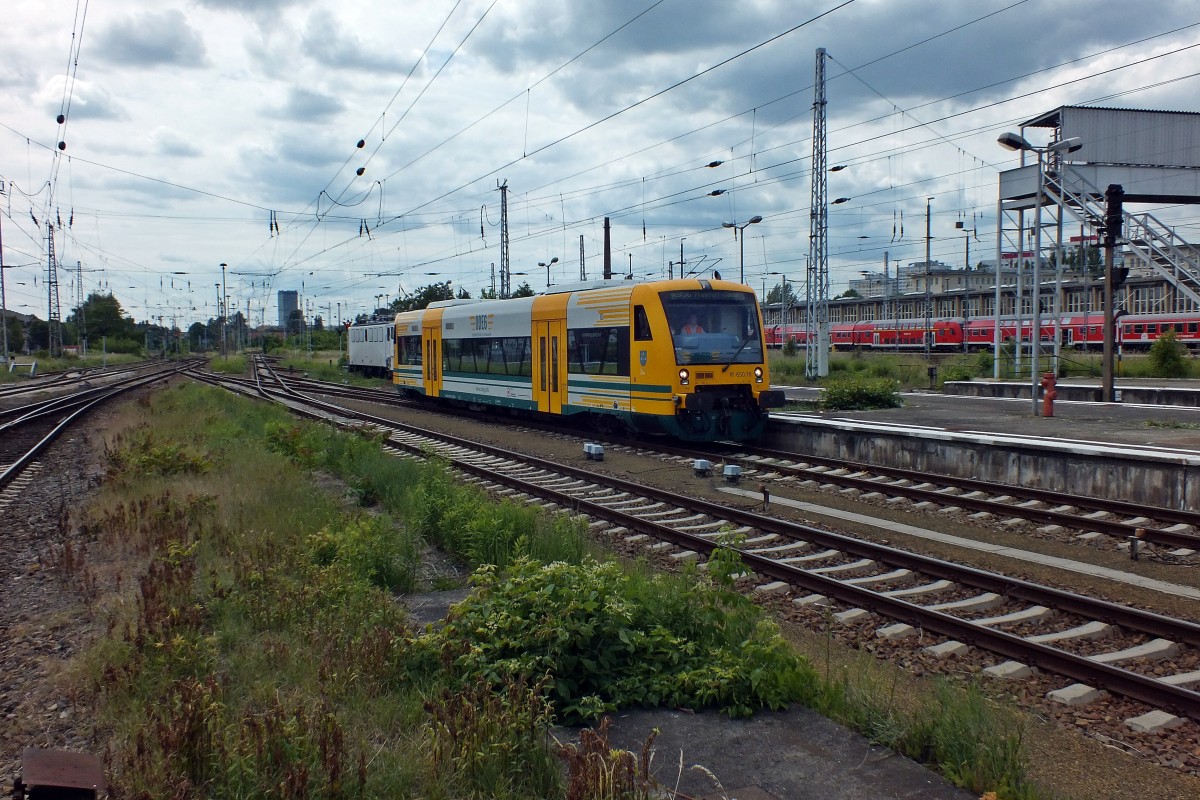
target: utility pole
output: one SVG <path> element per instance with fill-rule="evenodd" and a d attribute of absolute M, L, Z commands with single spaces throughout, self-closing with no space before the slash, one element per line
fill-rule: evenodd
<path fill-rule="evenodd" d="M 508 210 L 507 199 L 507 181 L 505 180 L 498 188 L 501 194 L 501 234 L 500 275 L 500 298 L 504 299 L 511 296 L 511 268 L 509 252 Z"/>
<path fill-rule="evenodd" d="M 1115 246 L 1122 233 L 1124 192 L 1122 185 L 1110 184 L 1105 193 L 1107 203 L 1104 236 L 1105 255 L 1104 260 L 1104 330 L 1103 337 L 1102 402 L 1115 402 L 1114 378 L 1115 324 L 1115 297 L 1116 283 L 1114 273 Z"/>
<path fill-rule="evenodd" d="M 227 263 L 220 263 L 222 270 L 221 293 L 219 300 L 219 308 L 221 315 L 221 351 L 222 357 L 228 357 L 227 342 L 227 305 L 226 282 L 226 273 Z"/>
<path fill-rule="evenodd" d="M 931 205 L 932 197 L 927 197 L 925 249 L 925 283 L 924 316 L 925 320 L 924 335 L 924 348 L 925 358 L 927 362 L 931 359 L 931 354 L 933 341 L 932 322 L 933 313 L 932 304 L 931 279 Z"/>
<path fill-rule="evenodd" d="M 3 332 L 3 347 L 4 363 L 7 368 L 9 360 L 8 321 L 4 277 L 2 225 L 0 225 L 0 328 Z M 0 190 L 4 185 L 0 183 Z M 0 215 L 0 221 L 2 221 L 2 215 Z"/>
<path fill-rule="evenodd" d="M 76 286 L 77 320 L 79 344 L 81 357 L 87 354 L 86 322 L 84 306 L 83 271 L 81 261 L 77 260 L 76 269 Z"/>
<path fill-rule="evenodd" d="M 580 275 L 580 281 L 587 281 L 585 259 L 584 236 L 580 234 L 579 239 L 579 253 Z"/>

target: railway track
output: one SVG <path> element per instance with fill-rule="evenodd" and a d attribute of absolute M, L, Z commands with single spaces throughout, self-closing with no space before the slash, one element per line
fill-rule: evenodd
<path fill-rule="evenodd" d="M 120 378 L 114 383 L 101 387 L 88 386 L 70 394 L 0 411 L 0 468 L 0 491 L 20 486 L 18 479 L 24 474 L 28 480 L 28 471 L 36 468 L 36 459 L 48 446 L 87 413 L 122 393 L 163 380 L 194 365 L 188 362 L 153 371 Z"/>
<path fill-rule="evenodd" d="M 1200 513 L 1190 509 L 1175 509 L 1128 502 L 1112 498 L 1083 497 L 1023 486 L 999 484 L 976 479 L 827 459 L 752 446 L 696 448 L 655 441 L 652 448 L 643 444 L 593 437 L 588 441 L 632 447 L 648 455 L 662 455 L 738 466 L 747 479 L 805 489 L 857 494 L 860 499 L 885 503 L 908 502 L 910 506 L 933 511 L 959 511 L 982 523 L 993 519 L 1007 525 L 1020 520 L 1038 527 L 1043 534 L 1061 536 L 1064 540 L 1086 542 L 1108 539 L 1114 547 L 1139 547 L 1145 557 L 1195 566 L 1200 564 Z M 414 403 L 385 390 L 359 389 L 306 379 L 288 379 L 289 386 L 314 393 L 410 408 Z M 536 430 L 563 431 L 561 427 L 541 426 L 522 419 L 521 424 Z"/>
<path fill-rule="evenodd" d="M 0 401 L 49 390 L 68 388 L 84 380 L 115 377 L 148 368 L 146 362 L 109 368 L 95 367 L 44 373 L 33 379 L 23 380 L 19 383 L 0 385 Z"/>
<path fill-rule="evenodd" d="M 951 657 L 973 647 L 994 655 L 989 674 L 1001 677 L 1037 668 L 1074 682 L 1060 689 L 1065 703 L 1091 698 L 1102 690 L 1151 706 L 1150 719 L 1200 718 L 1200 624 L 1178 619 L 990 572 L 754 512 L 735 508 L 608 475 L 438 433 L 317 400 L 284 387 L 276 388 L 197 376 L 280 402 L 306 416 L 357 426 L 368 425 L 387 435 L 386 446 L 419 458 L 435 452 L 463 474 L 496 493 L 529 498 L 587 518 L 589 526 L 614 541 L 642 546 L 669 562 L 703 561 L 718 547 L 733 547 L 738 553 L 759 595 L 786 597 L 796 608 L 827 608 L 835 621 L 850 623 L 873 615 L 891 621 L 876 630 L 879 637 L 898 642 L 918 632 L 941 640 L 929 650 L 939 657 Z"/>

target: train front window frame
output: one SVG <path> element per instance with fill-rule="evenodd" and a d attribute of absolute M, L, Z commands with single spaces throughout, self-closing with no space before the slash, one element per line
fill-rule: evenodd
<path fill-rule="evenodd" d="M 670 332 L 677 364 L 755 364 L 763 362 L 765 353 L 757 303 L 753 293 L 739 291 L 705 289 L 665 291 L 659 295 Z"/>

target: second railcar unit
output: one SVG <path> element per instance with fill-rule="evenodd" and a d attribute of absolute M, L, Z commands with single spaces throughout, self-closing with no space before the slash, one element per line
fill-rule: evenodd
<path fill-rule="evenodd" d="M 399 390 L 462 404 L 506 407 L 520 411 L 575 417 L 597 428 L 663 434 L 690 441 L 753 440 L 763 434 L 768 408 L 783 406 L 783 393 L 770 389 L 759 307 L 752 291 L 741 283 L 689 279 L 641 283 L 602 281 L 565 287 L 535 297 L 488 301 L 444 301 L 423 310 L 397 314 L 393 379 Z"/>
<path fill-rule="evenodd" d="M 367 321 L 350 325 L 347 330 L 348 341 L 347 345 L 348 367 L 350 371 L 370 376 L 391 377 L 394 354 L 394 321 L 390 318 L 373 317 Z"/>

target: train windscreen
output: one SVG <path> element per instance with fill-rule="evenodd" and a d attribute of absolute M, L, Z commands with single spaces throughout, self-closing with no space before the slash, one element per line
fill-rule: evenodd
<path fill-rule="evenodd" d="M 677 364 L 689 364 L 762 363 L 764 351 L 755 296 L 747 292 L 711 290 L 664 291 L 660 296 L 671 332 Z"/>

